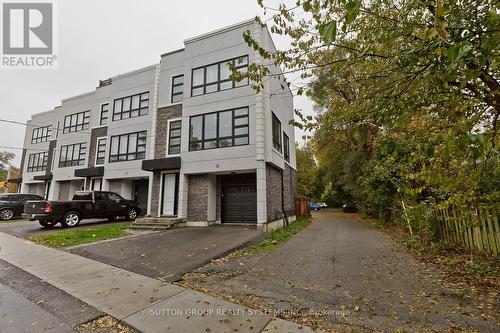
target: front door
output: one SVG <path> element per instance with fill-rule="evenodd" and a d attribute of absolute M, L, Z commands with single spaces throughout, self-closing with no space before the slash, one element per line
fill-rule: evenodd
<path fill-rule="evenodd" d="M 172 216 L 176 214 L 176 195 L 177 179 L 176 174 L 163 174 L 162 202 L 161 215 L 168 216 Z"/>

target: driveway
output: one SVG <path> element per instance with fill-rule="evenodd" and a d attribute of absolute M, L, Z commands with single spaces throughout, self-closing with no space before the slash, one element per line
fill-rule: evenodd
<path fill-rule="evenodd" d="M 0 231 L 17 237 L 25 237 L 37 234 L 51 232 L 61 230 L 69 230 L 71 229 L 64 228 L 59 224 L 50 229 L 44 228 L 36 221 L 21 220 L 23 221 L 0 222 Z M 100 225 L 109 224 L 123 223 L 125 221 L 118 220 L 114 222 L 110 222 L 106 220 L 100 219 L 91 219 L 87 220 L 83 220 L 76 228 L 88 227 L 92 227 Z"/>
<path fill-rule="evenodd" d="M 188 227 L 170 230 L 164 232 L 148 234 L 81 246 L 68 251 L 97 261 L 113 265 L 140 274 L 170 282 L 180 279 L 182 275 L 202 265 L 215 258 L 222 257 L 232 250 L 254 244 L 266 238 L 265 234 L 254 227 L 219 225 L 208 227 Z"/>
<path fill-rule="evenodd" d="M 313 213 L 313 224 L 273 251 L 257 253 L 214 262 L 196 270 L 185 277 L 183 284 L 240 302 L 246 306 L 273 311 L 283 317 L 344 332 L 396 331 L 413 332 L 444 332 L 476 329 L 480 332 L 499 332 L 500 310 L 498 294 L 485 295 L 460 285 L 446 283 L 445 277 L 434 268 L 417 261 L 408 253 L 394 244 L 388 236 L 357 220 L 351 215 L 328 210 Z"/>

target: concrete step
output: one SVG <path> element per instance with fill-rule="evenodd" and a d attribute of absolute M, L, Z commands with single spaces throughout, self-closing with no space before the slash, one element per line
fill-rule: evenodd
<path fill-rule="evenodd" d="M 174 228 L 171 226 L 146 226 L 136 225 L 132 225 L 127 229 L 134 230 L 149 230 L 154 231 L 169 230 Z"/>
<path fill-rule="evenodd" d="M 166 230 L 175 228 L 177 224 L 184 222 L 184 219 L 179 218 L 175 217 L 147 217 L 141 218 L 135 220 L 133 224 L 128 229 L 135 230 Z"/>

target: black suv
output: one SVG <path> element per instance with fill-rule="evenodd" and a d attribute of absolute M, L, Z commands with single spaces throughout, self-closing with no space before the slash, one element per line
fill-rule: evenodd
<path fill-rule="evenodd" d="M 32 194 L 23 194 L 13 193 L 11 194 L 0 194 L 0 220 L 9 220 L 17 217 L 21 217 L 23 213 L 24 206 L 26 201 L 31 200 L 44 200 L 44 198 L 38 195 Z"/>

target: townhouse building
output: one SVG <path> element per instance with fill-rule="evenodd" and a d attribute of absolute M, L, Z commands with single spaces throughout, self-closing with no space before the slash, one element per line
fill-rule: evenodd
<path fill-rule="evenodd" d="M 244 42 L 242 35 L 247 30 L 268 50 L 276 50 L 266 27 L 249 20 L 185 40 L 184 48 L 161 55 L 159 63 L 101 81 L 96 89 L 90 92 L 62 100 L 62 104 L 52 110 L 32 115 L 26 130 L 21 169 L 20 192 L 44 195 L 51 200 L 69 200 L 75 191 L 86 189 L 114 191 L 126 199 L 137 199 L 146 215 L 153 217 L 179 217 L 191 225 L 209 225 L 215 223 L 254 223 L 265 229 L 281 224 L 284 212 L 293 219 L 296 169 L 294 128 L 288 122 L 293 119 L 293 97 L 280 69 Z M 266 79 L 263 90 L 257 94 L 248 80 L 234 81 L 230 79 L 231 65 L 244 72 L 251 63 L 267 64 L 274 75 Z"/>

